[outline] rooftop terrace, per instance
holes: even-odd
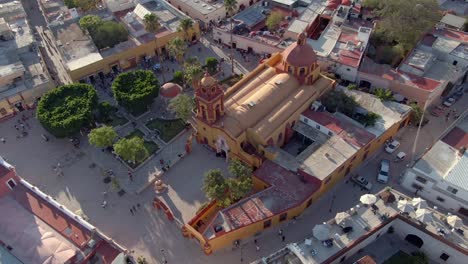
[[[432,220],[423,223],[417,220],[414,211],[410,213],[406,216],[401,214],[397,206],[397,202],[387,203],[378,198],[375,205],[378,210],[374,213],[372,208],[367,206],[357,205],[346,212],[351,215],[348,225],[353,228],[352,232],[344,233],[342,226],[338,225],[334,219],[329,220],[327,224],[330,230],[330,238],[333,238],[331,247],[326,247],[310,233],[306,235],[304,240],[293,243],[267,257],[263,258],[253,263],[260,264],[271,264],[287,256],[291,263],[308,264],[329,263],[340,258],[353,248],[357,246],[369,236],[382,230],[386,232],[386,227],[391,223],[396,229],[400,226],[407,226],[410,228],[418,229],[428,234],[434,238],[434,243],[444,243],[448,244],[464,254],[468,254],[468,239],[456,232],[449,231],[441,213],[429,208]],[[410,198],[392,189],[391,193],[395,196],[396,200]],[[437,230],[441,228],[446,230],[444,236]],[[460,229],[467,231],[466,225]],[[309,230],[304,232],[311,232],[313,227],[312,225]],[[435,239],[441,236],[441,240]]]

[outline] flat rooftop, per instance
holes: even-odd
[[[198,12],[204,15],[214,12],[219,9],[224,7],[223,2],[218,0],[214,1],[200,0],[180,0],[178,1],[182,2],[191,7]]]
[[[378,198],[375,205],[378,209],[374,214],[372,208],[360,205],[356,206],[346,211],[351,215],[350,220],[348,225],[352,227],[353,231],[345,234],[342,227],[336,224],[333,218],[326,223],[330,231],[330,236],[333,240],[331,247],[324,247],[321,242],[311,235],[313,234],[306,235],[304,240],[289,244],[284,248],[255,262],[257,264],[271,264],[287,256],[294,263],[301,264],[308,264],[329,263],[338,259],[365,239],[371,235],[381,230],[390,224],[396,228],[403,225],[411,228],[418,229],[433,236],[441,237],[436,229],[447,226],[442,219],[445,215],[432,209],[428,208],[432,216],[432,221],[425,222],[425,226],[418,221],[414,212],[412,212],[407,216],[402,215],[397,207],[397,202],[389,203],[384,203],[382,199]],[[446,228],[446,235],[439,240],[433,239],[433,243],[443,243],[448,244],[464,254],[468,254],[468,239],[456,232],[451,232]],[[395,197],[397,201],[400,199],[409,200],[410,198],[393,190],[391,192]],[[461,229],[466,233],[467,229],[464,225]],[[307,232],[311,232],[314,226],[311,226]],[[312,254],[313,250],[317,254]]]
[[[365,128],[367,131],[373,134],[377,137],[384,133],[384,132],[395,124],[399,122],[409,114],[411,110],[410,106],[391,101],[382,101],[373,95],[363,92],[359,91],[351,90],[341,87],[340,89],[348,95],[354,97],[355,101],[359,104],[359,108],[365,111],[370,112],[374,112],[382,117],[377,120],[375,125],[366,127]]]

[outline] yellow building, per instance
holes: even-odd
[[[112,71],[125,70],[135,67],[146,58],[152,57],[156,54],[161,54],[166,52],[169,41],[177,37],[191,41],[198,39],[200,36],[199,24],[194,20],[192,28],[185,32],[179,31],[178,27],[181,19],[190,18],[167,3],[159,0],[153,0],[143,4],[139,4],[132,10],[121,11],[111,14],[114,18],[125,25],[129,33],[129,37],[127,41],[120,43],[113,47],[98,50],[90,36],[79,27],[77,20],[69,20],[60,25],[51,27],[59,45],[60,52],[63,58],[65,67],[73,82],[84,81],[108,73]],[[143,19],[145,15],[151,13],[157,14],[161,26],[158,32],[154,33],[147,32],[144,27]]]
[[[182,227],[184,235],[198,240],[206,255],[222,248],[232,246],[270,227],[299,215],[310,205],[382,147],[386,139],[395,135],[408,121],[411,108],[394,102],[383,102],[372,95],[356,91],[343,90],[348,96],[352,96],[359,105],[358,112],[363,115],[373,112],[381,115],[375,125],[366,127],[341,113],[329,113],[316,100],[333,87],[334,82],[320,75],[313,49],[304,42],[304,37],[300,36],[297,42],[290,46],[282,54],[275,54],[236,84],[224,92],[213,78],[207,75],[201,81],[196,93],[197,114],[194,118],[198,143],[209,145],[218,155],[224,155],[228,158],[241,159],[254,167],[254,193],[226,208],[220,210],[213,202]]]

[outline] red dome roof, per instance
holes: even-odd
[[[167,98],[173,98],[180,94],[182,92],[182,88],[177,84],[169,82],[165,84],[161,87],[159,92],[160,96]]]
[[[283,60],[287,62],[290,65],[296,67],[307,67],[312,65],[317,62],[317,58],[315,52],[311,46],[306,43],[306,38],[304,33],[301,33],[296,43],[292,44],[284,50],[282,54],[283,56]]]

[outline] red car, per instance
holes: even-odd
[[[439,106],[436,106],[432,108],[430,112],[431,114],[432,115],[438,117],[444,114],[444,110]]]

